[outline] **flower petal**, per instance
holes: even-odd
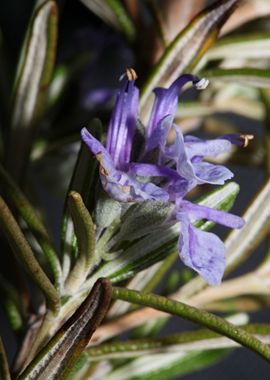
[[[95,156],[100,153],[102,153],[104,158],[105,157],[106,157],[107,163],[113,166],[113,163],[111,158],[108,152],[104,146],[93,136],[91,134],[87,129],[88,128],[83,128],[81,131],[81,135],[82,139],[91,151]]]
[[[226,264],[225,257],[225,248],[223,243],[215,234],[199,230],[191,225],[188,218],[185,213],[177,213],[177,218],[181,223],[181,231],[178,243],[179,256],[186,265],[194,270],[204,278],[209,285],[219,285],[223,276]]]
[[[167,177],[175,179],[179,179],[179,174],[174,170],[168,167],[153,164],[143,163],[133,163],[129,164],[129,173],[133,175],[136,175],[146,177]]]
[[[169,201],[169,195],[167,191],[162,189],[154,184],[150,183],[143,183],[138,181],[126,173],[116,169],[110,155],[109,154],[102,144],[89,133],[86,128],[83,128],[81,132],[82,138],[99,162],[100,166],[100,178],[104,189],[113,199],[123,202],[131,202],[135,201],[140,202],[148,199],[152,200]]]
[[[166,147],[165,146],[164,152],[165,156],[171,159],[176,163],[176,167],[179,174],[183,177],[187,179],[194,178],[194,173],[193,166],[186,152],[185,147],[184,139],[182,133],[178,127],[174,125],[173,124],[173,128],[174,130],[176,135],[175,140],[172,144]]]
[[[160,147],[163,150],[166,144],[166,140],[170,129],[171,129],[173,121],[173,117],[172,115],[168,115],[159,121],[156,127],[146,141],[145,152],[146,153],[156,148],[156,147]]]
[[[185,145],[187,152],[188,155],[190,159],[195,156],[200,156],[204,157],[205,156],[214,157],[231,150],[232,145],[228,140],[222,139],[215,139],[203,141],[204,140],[191,141],[193,142],[185,140]]]
[[[126,173],[111,167],[110,161],[107,161],[107,156],[100,155],[96,156],[100,163],[100,176],[103,187],[106,192],[113,198],[121,202],[139,202],[149,200],[169,201],[169,196],[166,190],[164,190],[155,185],[151,183],[144,183],[137,180]]]
[[[100,176],[103,187],[106,192],[113,198],[121,202],[141,202],[146,200],[169,201],[169,196],[167,192],[152,183],[143,183],[136,180],[127,175],[127,174],[117,170],[113,172],[109,173],[106,172],[106,164],[102,160],[102,166],[103,172]]]
[[[180,208],[186,211],[191,219],[193,221],[202,219],[206,219],[231,228],[242,228],[245,223],[243,219],[240,217],[227,212],[222,211],[214,209],[204,206],[192,203],[188,201],[182,201]]]
[[[132,148],[132,141],[134,136],[138,114],[138,103],[139,93],[138,88],[134,85],[134,81],[125,80],[117,99],[108,128],[107,141],[106,147],[113,160],[114,163],[117,168],[121,169],[129,162]]]
[[[160,121],[166,116],[170,115],[174,116],[176,111],[178,100],[178,96],[181,89],[186,83],[191,82],[195,84],[201,82],[198,78],[190,74],[185,74],[176,79],[168,89],[162,88],[156,88],[154,91],[155,95],[155,99],[150,118],[148,125],[148,136],[150,137]]]
[[[218,185],[222,185],[224,184],[226,180],[230,179],[233,177],[233,173],[227,168],[223,166],[209,163],[207,162],[196,162],[198,163],[193,163],[193,169],[195,177],[198,181],[198,183],[208,183]]]
[[[220,165],[216,165],[205,162],[195,162],[191,161],[186,148],[186,143],[184,142],[184,138],[180,130],[177,126],[173,126],[176,136],[175,140],[173,144],[165,148],[164,152],[167,157],[170,158],[176,162],[176,168],[180,176],[184,178],[191,183],[191,187],[197,184],[207,183],[221,185],[225,183],[225,181],[233,177],[233,173],[228,169]]]

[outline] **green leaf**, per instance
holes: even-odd
[[[142,238],[126,248],[118,258],[104,264],[90,279],[90,283],[99,277],[109,277],[113,283],[132,277],[138,272],[164,259],[172,254],[177,254],[177,240],[179,235],[180,227],[179,223],[177,223],[172,226],[166,228],[162,225],[153,232]],[[217,189],[199,201],[199,204],[218,209],[226,210],[230,209],[239,191],[239,186],[235,183],[231,182]],[[213,226],[212,222],[206,221],[208,222],[197,222],[195,225],[204,230],[208,229]]]
[[[166,354],[180,352],[187,352],[204,350],[207,346],[207,350],[213,350],[227,348],[242,347],[235,342],[212,331],[205,329],[196,330],[190,331],[186,331],[166,336],[160,337],[126,340],[128,341],[116,341],[102,344],[90,347],[86,351],[91,361],[96,361],[121,358],[132,358],[147,355]],[[265,343],[269,343],[270,339],[269,337],[270,327],[269,325],[260,324],[242,325],[242,329],[254,335]],[[153,356],[153,361],[155,361],[155,356]]]
[[[145,294],[129,289],[118,287],[113,287],[112,294],[112,299],[120,299],[127,302],[149,307],[173,315],[183,318],[208,328],[213,331],[214,331],[235,341],[248,348],[256,353],[266,360],[270,362],[270,347],[265,344],[255,337],[239,327],[218,316],[183,303],[179,302],[160,296],[153,294]]]
[[[22,232],[19,226],[13,216],[11,212],[4,201],[2,197],[0,197],[0,226],[9,243],[15,254],[24,265],[27,270],[32,278],[43,292],[47,299],[49,308],[54,312],[58,311],[60,305],[60,301],[59,296],[55,288],[41,267],[36,259],[32,250],[28,242]]]
[[[141,102],[141,109],[143,116],[147,115],[149,106],[149,97],[154,88],[160,86],[165,87],[171,84],[179,75],[185,71],[191,71],[197,64],[201,58],[216,39],[219,31],[222,26],[233,11],[239,0],[220,0],[210,7],[199,13],[184,30],[180,32],[167,48],[160,60],[156,65],[144,86],[142,91]]]
[[[121,213],[122,207],[121,203],[117,201],[112,198],[101,188],[99,191],[99,196],[96,203],[95,212],[95,221],[97,226],[97,230],[101,230],[101,231],[105,228],[107,228],[112,225],[112,223],[116,222],[115,223],[119,222]]]
[[[98,16],[105,22],[123,33],[129,40],[133,40],[135,36],[135,30],[133,24],[122,3],[118,0],[81,0],[82,3]]]
[[[56,3],[51,0],[47,0],[40,3],[33,13],[25,39],[16,76],[15,86],[13,96],[13,101],[11,123],[10,153],[9,164],[16,178],[21,179],[22,173],[28,161],[36,127],[43,114],[45,108],[49,83],[51,78],[55,57],[57,34],[58,11]],[[17,159],[14,160],[15,153]]]
[[[222,83],[226,82],[243,84],[247,86],[252,86],[262,88],[270,88],[270,69],[265,69],[249,68],[243,67],[245,68],[221,69],[217,69],[207,70],[200,72],[200,75],[204,76],[212,82]]]
[[[57,290],[60,291],[61,287],[62,277],[62,272],[59,260],[56,253],[54,248],[51,242],[47,231],[42,222],[36,213],[33,207],[25,196],[20,189],[0,164],[0,176],[2,188],[6,191],[8,198],[11,199],[12,203],[16,208],[19,214],[23,219],[29,227],[30,231],[36,239],[41,248],[43,253],[46,258],[50,268],[53,274],[54,279],[54,283]]]
[[[240,36],[225,37],[221,39],[212,47],[209,50],[206,54],[206,60],[235,59],[252,59],[256,60],[265,58],[267,60],[270,56],[270,32],[264,33],[247,33]]]
[[[173,208],[168,202],[146,201],[145,202],[137,204],[130,208],[126,212],[121,220],[121,224],[120,229],[116,236],[114,236],[114,243],[116,244],[122,241],[130,241],[135,240],[152,232],[164,222]]]
[[[72,315],[51,340],[40,352],[33,361],[28,366],[18,378],[18,380],[28,379],[39,380],[45,379],[56,380],[65,380],[79,358],[94,332],[105,316],[111,301],[111,285],[109,281],[105,279],[99,279],[94,286],[91,292],[75,313]]]
[[[88,273],[95,264],[96,262],[95,251],[96,243],[95,228],[91,216],[86,207],[79,193],[72,191],[69,195],[69,208],[74,225],[74,229],[78,244],[78,255],[76,258],[75,264],[70,273],[65,284],[65,292],[70,293],[75,292],[85,280]]]

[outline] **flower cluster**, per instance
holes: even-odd
[[[214,164],[204,161],[204,157],[214,157],[230,150],[233,144],[239,145],[243,143],[241,135],[227,135],[216,139],[204,141],[194,136],[183,136],[178,126],[173,123],[178,101],[178,96],[182,87],[188,82],[192,82],[197,89],[202,89],[207,85],[207,81],[186,73],[179,78],[167,89],[158,87],[154,90],[155,98],[148,125],[144,132],[144,142],[138,150],[138,110],[139,92],[135,84],[135,78],[130,75],[126,78],[118,95],[108,129],[106,147],[91,135],[85,127],[81,132],[82,138],[99,162],[100,178],[103,187],[110,197],[121,202],[142,202],[146,200],[169,202],[175,206],[170,219],[180,222],[180,227],[178,247],[180,257],[185,264],[195,270],[211,285],[219,284],[223,275],[225,267],[225,248],[223,243],[215,234],[199,230],[193,226],[194,221],[202,219],[210,220],[231,228],[241,228],[244,223],[240,217],[207,207],[194,204],[184,199],[187,193],[196,186],[205,183],[217,185],[221,185],[234,176],[232,172],[224,166]],[[168,133],[173,130],[176,137],[171,145],[167,143]]]

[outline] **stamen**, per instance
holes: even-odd
[[[240,134],[240,137],[243,141],[243,145],[241,145],[245,148],[247,147],[250,141],[254,139],[254,135],[250,134]]]
[[[136,71],[132,68],[127,68],[126,71],[126,75],[129,81],[135,81],[138,77]]]
[[[122,74],[119,79],[120,81],[126,77],[130,81],[135,81],[138,77],[137,73],[136,72],[133,68],[127,68],[125,73]]]
[[[210,81],[206,78],[201,78],[198,82],[194,83],[195,88],[198,90],[203,90],[208,86],[209,82]]]

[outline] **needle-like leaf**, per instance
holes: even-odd
[[[58,310],[60,301],[59,296],[55,288],[41,267],[36,259],[32,250],[28,242],[24,236],[20,228],[2,197],[0,197],[0,226],[16,256],[21,260],[27,270],[30,274],[32,278],[40,288],[43,292],[48,302],[48,306],[55,312]]]
[[[239,36],[228,37],[220,39],[206,54],[206,60],[216,60],[232,58],[247,59],[258,59],[269,58],[270,54],[269,47],[270,49],[270,35],[269,31],[264,33],[250,33]]]
[[[236,347],[242,347],[235,342],[212,331],[204,329],[187,332],[183,332],[163,337],[150,338],[144,339],[134,339],[122,342],[114,342],[106,343],[96,346],[91,346],[86,350],[91,360],[100,360],[117,358],[120,354],[123,357],[136,357],[147,354],[169,353],[173,352],[203,350],[207,345],[207,349],[216,349]],[[258,325],[251,325],[241,326],[241,328],[251,334],[255,335],[266,343],[270,343],[270,326],[257,324]]]
[[[95,229],[91,216],[85,205],[79,193],[72,191],[69,195],[69,208],[72,218],[74,225],[75,234],[77,239],[78,247],[78,255],[75,264],[70,273],[67,279],[65,287],[67,292],[70,293],[78,288],[85,280],[88,273],[95,261],[95,248],[96,244]]]
[[[250,349],[258,354],[268,361],[270,361],[270,348],[259,340],[239,327],[234,325],[222,318],[183,303],[174,301],[167,298],[152,294],[145,294],[129,289],[117,287],[113,287],[112,295],[113,299],[120,299],[128,302],[146,306],[174,315],[181,317],[206,327],[231,339]]]
[[[11,131],[8,163],[16,179],[20,180],[29,158],[32,142],[35,132],[35,128],[44,111],[47,97],[48,87],[50,81],[54,63],[56,46],[57,32],[58,9],[55,1],[49,0],[43,0],[34,11],[25,39],[19,65],[17,70],[15,86],[13,96],[13,101],[11,123]],[[16,160],[13,159],[16,154]]]
[[[54,277],[55,285],[56,289],[60,292],[61,285],[61,281],[62,273],[60,263],[54,248],[51,242],[47,231],[40,219],[36,213],[33,207],[17,185],[0,164],[0,181],[2,188],[6,191],[7,195],[12,202],[12,203],[16,208],[19,214],[24,220],[27,224],[31,232],[35,237],[41,248],[46,258]]]
[[[221,27],[233,11],[239,0],[220,0],[210,7],[199,13],[187,27],[177,35],[175,39],[170,44],[165,51],[159,62],[155,66],[152,72],[144,86],[142,91],[141,102],[142,114],[147,116],[149,97],[155,87],[163,86],[167,86],[175,80],[179,75],[185,71],[189,71],[196,66],[199,60],[214,42]]]
[[[218,82],[220,83],[227,82],[243,84],[248,86],[252,86],[262,88],[270,88],[270,71],[267,69],[249,68],[245,68],[224,69],[220,69],[206,70],[201,72],[200,75],[204,76],[211,80],[211,82]]]

